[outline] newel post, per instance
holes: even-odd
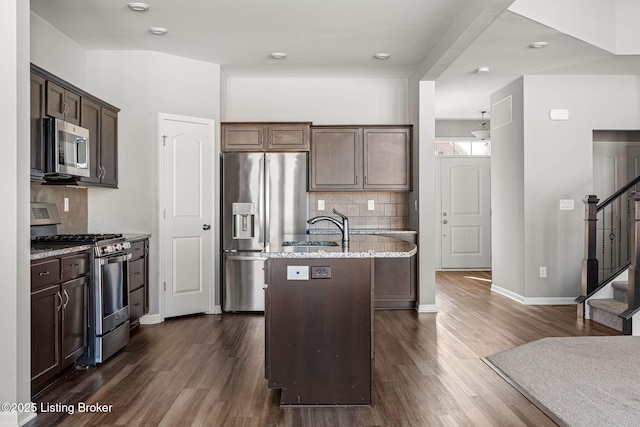
[[[596,289],[598,284],[598,263],[596,251],[597,206],[599,199],[594,195],[588,195],[583,201],[585,208],[585,238],[584,257],[582,263],[581,288],[582,296],[585,297],[592,291]],[[578,316],[584,319],[584,303],[582,300],[578,305]]]
[[[630,234],[631,247],[630,254],[630,264],[628,272],[628,309],[619,316],[623,318],[623,333],[626,335],[632,335],[632,318],[633,314],[640,305],[640,252],[638,248],[640,236],[640,192],[632,192],[633,201],[632,220]]]

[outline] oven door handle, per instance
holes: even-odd
[[[132,258],[132,254],[131,253],[127,253],[127,254],[114,257],[100,259],[100,264],[102,265],[106,264],[119,263],[124,262],[131,259]]]

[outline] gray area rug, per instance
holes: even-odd
[[[489,356],[483,360],[558,424],[562,426],[640,426],[640,337],[624,336],[547,338]]]

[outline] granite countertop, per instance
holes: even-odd
[[[286,235],[272,240],[261,256],[267,258],[394,258],[409,257],[417,253],[417,246],[409,242],[391,237],[372,235],[350,235],[350,244],[347,250],[343,249],[340,235],[328,235]],[[330,241],[337,242],[339,246],[282,246],[283,241]]]
[[[68,246],[56,248],[49,247],[47,248],[37,248],[32,246],[30,254],[30,260],[35,260],[75,253],[87,250],[92,250],[94,245],[84,245]]]
[[[132,242],[143,240],[147,239],[151,237],[151,234],[142,233],[139,233],[135,234],[123,234],[123,236],[127,241]]]
[[[350,227],[349,234],[353,235],[416,235],[418,231],[412,230],[390,229],[351,229]],[[332,235],[337,234],[341,235],[341,231],[335,227],[331,229],[311,229],[307,232],[311,235]]]
[[[76,245],[53,247],[50,245],[40,247],[36,244],[32,244],[30,255],[30,260],[35,260],[80,252],[86,250],[92,250],[95,246],[92,244]],[[127,241],[132,242],[148,239],[152,234],[139,233],[137,234],[123,234],[123,236]]]

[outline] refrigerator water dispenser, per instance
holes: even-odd
[[[254,232],[255,216],[255,203],[232,203],[233,223],[233,239],[253,239],[255,236]]]

